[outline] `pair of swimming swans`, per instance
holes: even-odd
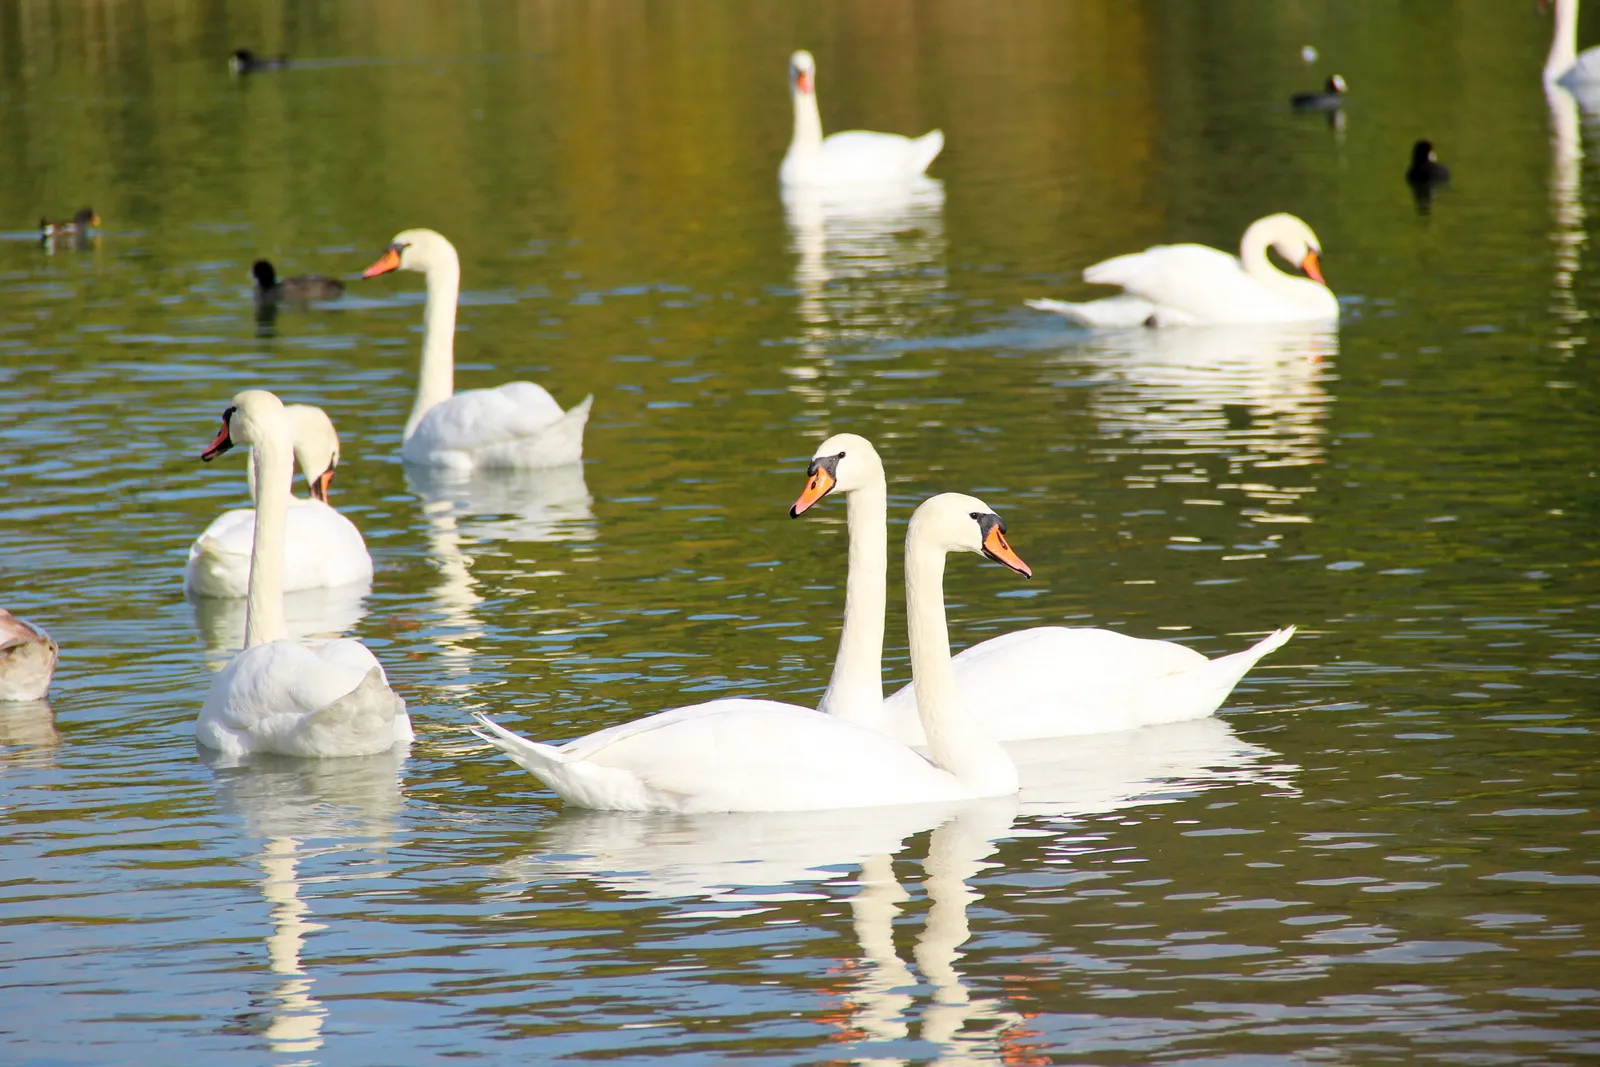
[[[284,409],[290,428],[294,458],[310,488],[309,500],[290,496],[287,509],[282,590],[292,592],[370,582],[374,565],[361,534],[352,521],[331,507],[329,492],[340,457],[339,439],[331,421],[322,409],[308,405],[288,405]],[[185,590],[193,596],[236,598],[247,596],[256,518],[255,508],[229,510],[213,521],[191,546],[185,572]],[[254,462],[247,465],[252,500],[259,494]]]
[[[1111,328],[1162,326],[1336,322],[1339,314],[1338,301],[1326,284],[1320,269],[1320,243],[1311,228],[1296,216],[1280,212],[1256,220],[1242,236],[1239,256],[1199,244],[1157,245],[1140,252],[1114,257],[1086,268],[1082,276],[1088,282],[1122,287],[1121,295],[1080,303],[1046,299],[1027,300],[1028,306],[1056,313],[1085,326]],[[1266,255],[1269,247],[1304,271],[1304,277],[1281,272]]]
[[[884,701],[881,679],[887,533],[885,480],[878,455],[867,440],[847,433],[825,440],[809,464],[807,485],[790,513],[798,515],[836,489],[848,500],[850,537],[845,627],[833,675],[818,711],[769,700],[731,698],[675,709],[605,729],[560,746],[531,742],[478,713],[476,731],[573,805],[616,810],[698,812],[812,810],[973,799],[1010,794],[1018,785],[1016,768],[999,741],[1113,731],[1210,715],[1255,662],[1290,638],[1294,627],[1275,632],[1248,650],[1213,661],[1181,645],[1092,629],[1041,627],[993,638],[951,659],[942,590],[944,556],[951,551],[974,551],[1031,576],[1004,539],[1005,526],[981,500],[955,493],[932,497],[914,512],[906,537],[905,578],[913,683]]]
[[[358,641],[343,638],[316,645],[288,638],[284,607],[285,532],[289,522],[294,440],[293,422],[281,401],[269,391],[251,390],[238,394],[224,413],[221,430],[201,458],[209,461],[237,444],[249,445],[257,499],[253,517],[247,597],[245,646],[215,678],[194,727],[198,741],[230,758],[265,753],[311,757],[372,755],[413,739],[412,728],[402,700],[389,688],[385,673],[373,654]]]

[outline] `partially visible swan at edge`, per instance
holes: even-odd
[[[1296,216],[1280,212],[1257,220],[1243,233],[1239,257],[1199,244],[1157,245],[1140,252],[1115,257],[1086,268],[1082,277],[1090,283],[1122,286],[1124,294],[1081,304],[1041,298],[1026,301],[1028,305],[1092,327],[1118,327],[1337,321],[1339,311],[1337,299],[1325,284],[1319,265],[1320,243],[1310,227]],[[1305,272],[1306,278],[1283,273],[1266,257],[1269,246]]]
[[[981,500],[960,494],[942,494],[925,501],[910,518],[905,567],[913,676],[920,682],[920,710],[932,761],[883,733],[805,708],[769,700],[728,698],[663,712],[596,732],[560,746],[530,742],[477,713],[477,733],[538,777],[569,803],[591,808],[685,812],[818,810],[932,802],[1009,795],[1019,789],[1016,766],[983,726],[994,702],[965,707],[952,676],[943,598],[944,559],[952,551],[982,554],[1023,574],[1032,574],[1006,543],[1004,523]]]
[[[415,228],[397,234],[382,257],[362,273],[367,278],[399,269],[424,272],[427,286],[422,356],[416,400],[404,430],[402,456],[406,462],[466,472],[476,468],[545,468],[575,463],[582,458],[583,434],[593,397],[587,396],[566,413],[542,386],[522,380],[494,388],[453,391],[453,343],[460,282],[459,258],[453,245],[436,231]]]
[[[41,701],[48,691],[58,659],[59,645],[45,630],[0,608],[0,701]]]
[[[283,596],[284,535],[289,507],[292,466],[291,422],[278,398],[268,391],[251,390],[237,394],[223,415],[223,427],[201,458],[208,461],[238,443],[251,445],[258,492],[247,604],[245,646],[214,679],[194,728],[199,742],[233,757],[265,752],[304,757],[362,756],[380,753],[415,736],[403,702],[389,687],[382,667],[364,644],[348,638],[312,645],[287,638]]]
[[[1576,49],[1579,0],[1554,0],[1554,31],[1542,78],[1546,85],[1561,85],[1570,89],[1585,87],[1600,87],[1600,47],[1592,47],[1579,54]]]
[[[915,139],[896,134],[854,130],[824,136],[816,96],[814,59],[808,51],[800,50],[791,55],[790,80],[794,114],[794,128],[791,142],[780,167],[780,181],[787,185],[818,186],[907,181],[923,173],[942,149],[945,137],[937,128]]]
[[[1101,733],[1205,717],[1215,711],[1258,660],[1290,639],[1294,626],[1275,631],[1248,649],[1212,660],[1183,645],[1089,627],[1040,626],[1003,634],[966,648],[951,661],[962,699],[972,706],[985,705],[984,725],[1000,742]],[[885,733],[909,745],[923,745],[924,735],[917,716],[915,680],[884,700],[881,681],[887,528],[886,481],[880,457],[867,439],[847,432],[824,440],[809,464],[807,486],[790,511],[796,517],[832,491],[842,492],[847,499],[849,554],[844,625],[833,675],[818,710]]]
[[[330,419],[319,407],[292,404],[284,409],[292,427],[294,456],[310,487],[310,499],[290,498],[285,533],[284,593],[370,582],[374,564],[355,523],[331,507],[328,495],[340,455],[339,439]],[[207,597],[238,598],[247,594],[255,517],[253,507],[229,510],[213,521],[191,546],[185,572],[185,589],[189,594]],[[247,465],[251,496],[258,495],[254,463]]]

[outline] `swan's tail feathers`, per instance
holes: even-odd
[[[554,788],[561,775],[561,770],[569,761],[558,747],[531,741],[501,726],[481,712],[474,712],[474,718],[478,725],[471,729],[475,735],[499,749],[515,762]]]
[[[1061,315],[1071,321],[1085,326],[1107,328],[1132,328],[1146,325],[1155,311],[1155,305],[1140,298],[1126,294],[1083,303],[1073,303],[1050,299],[1033,299],[1026,301],[1027,305],[1036,309]]]
[[[410,741],[413,735],[404,702],[388,685],[381,667],[374,664],[355,688],[303,720],[298,730],[265,750],[300,756],[367,756],[389,751],[398,741]]]
[[[539,432],[536,453],[543,460],[539,465],[549,467],[562,466],[581,461],[583,449],[583,437],[593,400],[592,393],[567,411],[563,416]]]
[[[913,173],[922,174],[940,153],[944,145],[944,137],[942,130],[936,129],[912,140],[913,160]]]
[[[1237,685],[1259,660],[1288,641],[1296,631],[1294,625],[1273,632],[1247,649],[1200,663],[1191,668],[1154,680],[1143,694],[1142,721],[1146,723],[1186,721],[1210,716],[1219,709]]]

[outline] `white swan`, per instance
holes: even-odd
[[[1082,277],[1090,283],[1122,286],[1123,294],[1080,304],[1042,298],[1027,301],[1028,305],[1091,327],[1122,327],[1337,321],[1339,312],[1337,299],[1325,284],[1319,265],[1320,245],[1311,227],[1295,216],[1283,212],[1258,219],[1243,234],[1239,257],[1199,244],[1158,245],[1141,252],[1115,257],[1086,268]],[[1269,246],[1306,273],[1306,278],[1281,272],[1266,256]]]
[[[983,706],[986,731],[1002,742],[1108,732],[1210,716],[1257,661],[1290,639],[1295,627],[1279,629],[1246,650],[1212,660],[1183,645],[1103,629],[1049,626],[1011,632],[973,645],[955,656],[951,665],[962,700],[972,707]],[[881,664],[885,606],[886,482],[880,457],[865,437],[840,433],[823,442],[809,464],[807,485],[790,512],[797,516],[834,490],[845,494],[848,508],[849,559],[844,626],[834,673],[818,709],[916,746],[926,743],[917,712],[916,679],[885,700],[882,695]]]
[[[1542,77],[1546,86],[1561,85],[1570,89],[1600,86],[1600,47],[1592,47],[1579,54],[1576,49],[1579,0],[1554,0],[1554,32]]]
[[[809,51],[801,50],[791,55],[790,78],[794,115],[794,129],[791,142],[780,167],[780,182],[795,186],[825,186],[908,181],[923,173],[942,149],[945,137],[937,128],[915,139],[895,134],[854,130],[823,136],[815,89],[815,62]]]
[[[453,374],[455,321],[460,284],[459,258],[453,245],[436,231],[415,228],[397,234],[381,258],[362,273],[367,278],[399,269],[423,272],[426,278],[423,348],[416,399],[404,430],[402,453],[405,462],[466,472],[476,468],[544,468],[574,463],[581,459],[584,430],[593,398],[590,394],[566,413],[543,387],[523,380],[494,388],[454,392]]]
[[[309,485],[311,499],[290,498],[285,536],[284,593],[370,582],[374,566],[361,533],[351,520],[332,508],[328,496],[340,455],[339,440],[329,417],[319,408],[308,405],[292,405],[285,407],[294,435],[294,456]],[[241,598],[247,593],[255,516],[254,508],[228,510],[212,522],[191,546],[185,572],[185,592],[198,597]],[[251,498],[258,495],[253,464],[248,465]]]
[[[979,720],[993,709],[963,707],[951,671],[943,598],[944,556],[958,550],[983,554],[1027,576],[1029,570],[1005,542],[1003,522],[981,500],[960,494],[941,494],[923,503],[912,516],[907,536],[905,569],[913,676],[921,682],[920,708],[932,763],[893,738],[842,719],[776,701],[734,698],[672,710],[602,730],[560,746],[530,742],[477,713],[477,733],[545,782],[568,803],[595,808],[684,812],[821,810],[932,802],[1009,795],[1019,788],[1015,765]]]
[[[372,653],[356,640],[340,639],[312,647],[286,637],[283,595],[284,536],[292,477],[291,429],[281,401],[268,391],[252,390],[239,393],[224,413],[222,429],[201,457],[207,461],[238,443],[251,445],[258,492],[247,606],[245,646],[215,678],[194,728],[200,743],[235,757],[264,752],[310,757],[372,755],[414,738],[403,701],[389,688],[384,671]]]
[[[0,701],[41,701],[48,691],[58,659],[59,645],[43,629],[16,616],[4,609],[0,609]]]

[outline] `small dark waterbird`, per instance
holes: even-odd
[[[48,241],[56,238],[71,237],[86,237],[92,229],[100,225],[101,219],[92,207],[87,206],[78,210],[71,221],[52,221],[47,218],[40,218],[40,233],[41,241]]]
[[[320,275],[306,275],[278,279],[274,266],[265,259],[254,262],[252,269],[252,275],[255,282],[255,296],[258,303],[276,303],[280,302],[299,303],[337,299],[344,292],[344,284],[337,279]]]
[[[1413,146],[1410,164],[1405,174],[1407,182],[1414,186],[1428,186],[1448,182],[1450,178],[1450,169],[1438,161],[1433,145],[1429,140],[1417,140]]]
[[[1342,107],[1347,89],[1346,81],[1339,74],[1333,74],[1328,78],[1322,91],[1312,92],[1300,92],[1292,95],[1291,102],[1294,108],[1302,110],[1334,110]]]
[[[289,56],[281,54],[274,56],[259,56],[249,49],[236,49],[229,59],[229,71],[236,75],[281,70],[286,69],[290,63]]]

